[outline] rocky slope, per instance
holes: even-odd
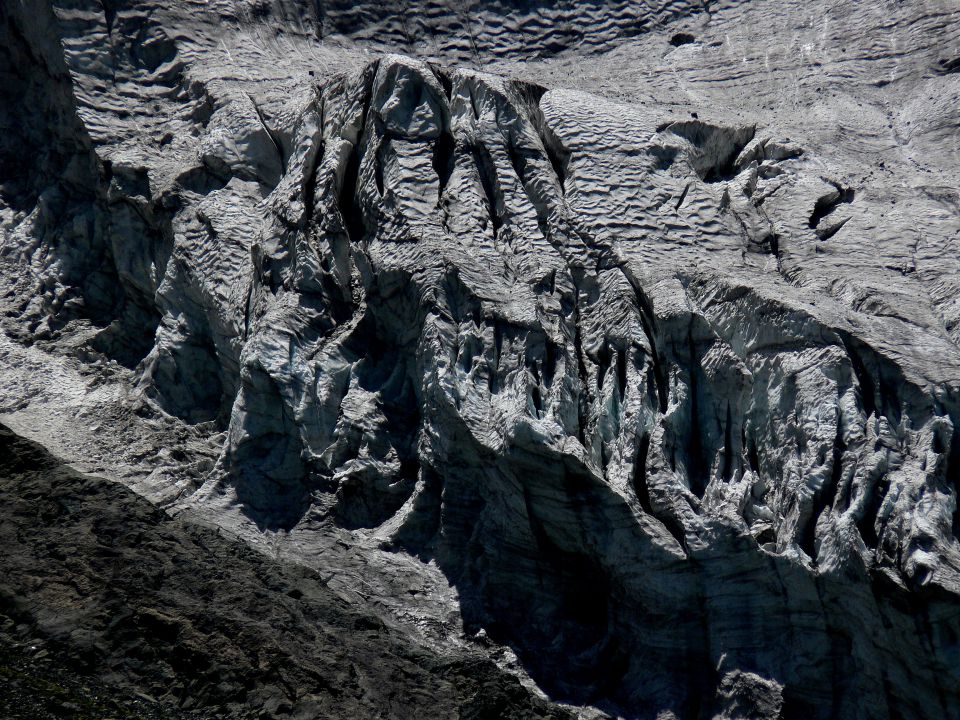
[[[0,427],[0,493],[5,513],[0,604],[6,622],[1,631],[5,653],[1,667],[0,712],[7,718],[73,717],[188,718],[215,717],[465,717],[561,718],[567,715],[535,697],[478,651],[443,658],[416,646],[374,616],[350,607],[326,588],[320,572],[280,564],[213,530],[176,520],[120,485],[70,471],[38,447]]]
[[[589,717],[936,718],[960,716],[960,550],[956,501],[960,474],[960,195],[960,10],[952,3],[612,3],[353,4],[144,2],[13,2],[3,8],[0,77],[4,307],[0,406],[3,422],[79,469],[116,479],[184,520],[226,530],[281,564],[319,570],[331,594],[378,618],[425,652],[473,658],[479,647],[528,688]],[[456,693],[430,709],[437,717],[457,717]],[[376,699],[359,710],[345,703],[327,713],[372,715]]]

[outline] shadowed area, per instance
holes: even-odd
[[[419,646],[365,608],[353,607],[326,588],[320,572],[274,561],[215,530],[176,520],[120,485],[69,470],[42,449],[0,426],[0,541],[4,546],[0,567],[0,712],[6,718],[130,718],[285,717],[564,718],[568,715],[546,705],[479,653],[444,656]]]

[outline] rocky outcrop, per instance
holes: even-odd
[[[279,2],[225,14],[225,28],[173,6],[146,20],[139,4],[100,14],[56,6],[33,39],[16,7],[7,18],[17,64],[31,69],[5,86],[29,88],[64,119],[27,142],[50,149],[49,168],[71,154],[87,169],[78,214],[48,216],[42,192],[67,194],[71,178],[39,167],[11,175],[4,187],[6,273],[20,279],[4,302],[25,312],[7,331],[34,348],[5,344],[5,355],[44,364],[79,355],[76,377],[95,377],[114,393],[84,391],[76,412],[128,408],[105,424],[132,435],[179,443],[169,456],[133,457],[124,444],[76,430],[60,441],[66,453],[122,456],[126,482],[176,511],[228,529],[287,562],[323,569],[332,590],[393,620],[429,646],[485,651],[556,701],[625,717],[951,717],[960,711],[957,504],[960,465],[960,377],[953,262],[960,231],[955,194],[941,183],[958,165],[956,153],[931,157],[956,108],[921,100],[920,91],[957,92],[930,35],[956,39],[950,8],[891,9],[892,36],[914,42],[883,83],[829,75],[811,84],[874,102],[852,141],[822,115],[845,109],[845,98],[807,100],[813,119],[737,109],[750,82],[759,104],[788,66],[774,51],[762,76],[718,71],[711,65],[743,37],[730,29],[764,12],[752,6],[654,11],[591,4],[597,30],[576,40],[556,22],[567,10],[539,8],[538,21],[558,30],[525,47],[511,24],[523,14],[486,9],[504,37],[457,49],[459,13],[437,6],[420,17],[445,37],[430,54],[390,38],[409,14],[299,16]],[[680,65],[663,74],[721,86],[662,102],[610,96],[602,77],[632,82],[617,58],[655,57]],[[888,61],[862,35],[870,11],[849,9],[831,32],[865,53],[850,66],[866,73]],[[8,421],[19,431],[44,413],[45,388],[29,399],[10,381]],[[124,86],[155,103],[155,116],[135,128],[112,107]],[[594,93],[565,88],[556,69],[589,51]],[[894,81],[918,94],[889,124],[886,86]],[[516,53],[528,62],[490,72],[456,62]],[[680,90],[652,77],[644,91],[667,97]],[[92,262],[111,287],[85,280],[82,262]],[[637,33],[633,13],[667,28]],[[891,132],[900,144],[895,156],[875,138]],[[405,49],[370,60],[360,47]],[[92,41],[107,33],[110,54]],[[50,43],[64,37],[63,58]]]

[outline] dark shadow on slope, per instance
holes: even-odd
[[[59,330],[70,321],[82,317],[102,329],[92,347],[128,367],[134,367],[149,349],[160,316],[153,308],[153,291],[149,278],[135,278],[123,271],[131,254],[143,253],[161,272],[169,253],[173,235],[163,230],[164,209],[128,197],[121,178],[115,178],[110,163],[100,163],[78,113],[71,77],[64,60],[56,18],[47,3],[0,4],[0,197],[7,206],[26,212],[37,209],[32,233],[55,256],[57,280],[67,287],[67,296],[42,308],[52,330]],[[118,224],[143,230],[136,247],[129,242],[117,242],[113,232]]]
[[[4,548],[0,563],[0,716],[14,720],[50,720],[57,718],[138,720],[237,719],[255,717],[451,718],[567,719],[570,715],[533,695],[479,651],[459,651],[437,655],[383,621],[377,608],[344,602],[321,579],[333,569],[322,562],[316,571],[276,561],[211,529],[173,518],[117,483],[72,472],[43,450],[0,427],[0,504],[4,509],[0,538]]]
[[[380,473],[372,463],[362,466],[344,478],[337,489],[334,516],[341,526],[352,529],[376,527],[394,515],[413,493],[420,473],[420,460],[417,453],[417,444],[421,423],[421,402],[416,381],[416,345],[420,335],[410,332],[412,328],[422,327],[423,317],[417,301],[416,287],[409,277],[388,277],[384,274],[368,290],[365,316],[350,337],[347,348],[360,360],[353,371],[360,388],[375,395],[380,425],[376,433],[356,432],[357,443],[364,436],[370,459],[383,461],[391,454],[396,456],[399,468],[390,474]],[[381,290],[381,282],[385,282],[397,290]]]
[[[735,162],[740,153],[753,138],[755,134],[755,127],[732,127],[716,125],[698,120],[686,120],[671,123],[664,128],[663,132],[675,135],[688,141],[692,150],[688,155],[691,165],[699,177],[706,182],[717,182],[729,180],[736,175]]]
[[[808,225],[811,229],[816,229],[822,220],[831,214],[842,204],[848,204],[853,202],[856,192],[851,188],[842,186],[838,183],[830,181],[835,189],[823,195],[815,201],[815,205],[809,218]],[[827,231],[823,231],[820,235],[820,240],[826,240],[838,231],[847,220],[843,220],[839,226],[834,226]]]

